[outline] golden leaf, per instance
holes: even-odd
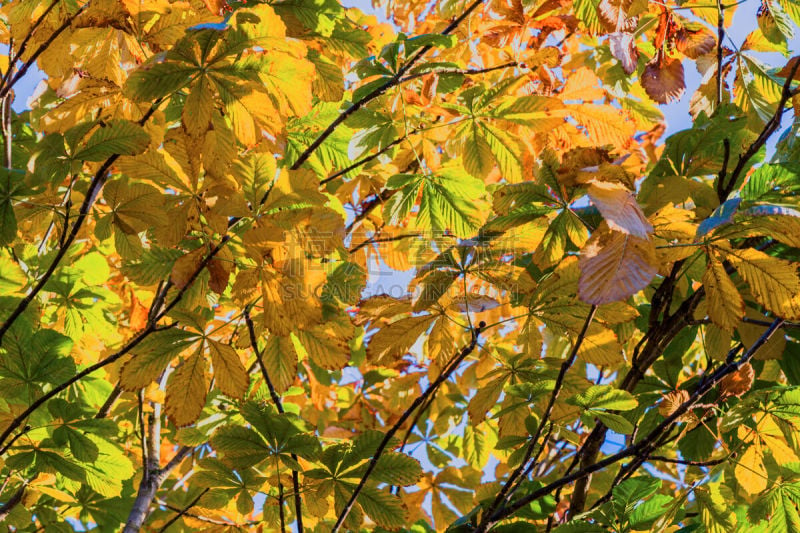
[[[401,319],[385,326],[376,333],[369,339],[367,347],[367,356],[369,360],[378,364],[388,364],[406,353],[416,341],[428,328],[436,317],[429,315],[423,315]]]
[[[241,399],[249,386],[249,377],[245,368],[238,354],[232,346],[213,340],[209,339],[208,344],[214,372],[214,378],[216,385],[222,393],[232,398]]]
[[[770,256],[763,252],[753,249],[738,249],[728,248],[724,250],[726,257],[748,284],[755,299],[768,310],[783,318],[790,319],[800,318],[800,279],[797,274],[797,265],[784,260]]]
[[[208,382],[206,373],[207,364],[202,351],[198,351],[183,362],[174,372],[169,379],[166,390],[165,412],[173,423],[179,427],[186,426],[195,422],[200,415],[205,405],[206,401]]]
[[[714,255],[709,255],[707,268],[703,277],[703,281],[708,297],[708,314],[714,324],[731,334],[739,323],[744,314],[744,302],[735,285],[727,273],[723,264]]]
[[[582,250],[579,262],[581,273],[578,289],[578,297],[587,303],[598,305],[623,300],[645,288],[657,272],[654,247],[651,241],[609,229],[607,225],[601,225],[594,233]]]
[[[270,379],[278,393],[283,393],[293,384],[297,373],[298,357],[290,337],[283,337],[272,335],[267,341],[262,354],[262,361],[265,366]]]

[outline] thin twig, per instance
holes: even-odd
[[[482,322],[472,331],[472,339],[451,361],[444,371],[431,383],[421,395],[417,397],[385,434],[368,463],[365,471],[356,487],[339,515],[331,533],[338,532],[355,503],[358,496],[361,492],[383,453],[395,435],[416,409],[426,402],[429,397],[434,394],[443,382],[447,380],[465,358],[474,351],[478,341],[480,333],[486,323]]]
[[[530,441],[520,465],[512,473],[497,495],[494,501],[484,512],[484,519],[474,532],[481,533],[487,531],[491,517],[498,509],[511,499],[520,486],[517,480],[521,481],[525,479],[534,468],[539,455],[544,447],[546,439],[542,442],[537,458],[529,463],[545,425],[548,424],[553,408],[557,400],[567,373],[574,363],[580,348],[597,311],[597,305],[592,305],[589,312],[569,355],[561,366],[552,392],[545,410],[535,432]],[[550,431],[552,431],[552,424],[550,424]]]
[[[573,474],[565,476],[529,494],[498,510],[490,520],[489,526],[512,515],[535,500],[552,492],[558,488],[578,480],[628,457],[649,453],[654,443],[671,430],[674,424],[709,391],[728,375],[734,372],[744,364],[750,361],[755,354],[779,329],[783,320],[777,318],[771,325],[738,360],[731,361],[722,366],[706,381],[699,386],[686,401],[679,406],[659,424],[641,441],[628,447],[621,451],[602,460],[587,466]]]
[[[349,117],[368,103],[382,95],[389,89],[397,85],[403,77],[423,55],[433,48],[429,45],[419,48],[394,75],[382,85],[373,90],[351,105],[341,113],[320,134],[298,157],[290,167],[293,171],[299,169],[325,140]],[[475,0],[442,31],[440,35],[448,35],[453,31],[476,9],[482,4],[485,0]]]
[[[67,18],[51,35],[48,39],[43,42],[23,64],[13,77],[9,79],[3,79],[0,85],[0,99],[5,98],[17,82],[26,74],[29,69],[43,52],[48,49],[60,34],[70,27],[74,19],[78,16],[89,6],[90,2],[87,2],[82,6],[72,15]]]
[[[36,284],[20,302],[11,314],[0,327],[0,346],[6,333],[17,319],[23,313],[52,276],[76,238],[89,214],[94,203],[107,178],[107,173],[118,158],[119,154],[114,154],[107,159],[96,172],[87,190],[76,220],[47,269]],[[155,112],[163,99],[158,99],[138,122],[139,126],[145,124]],[[0,99],[4,96],[0,91]]]
[[[159,533],[163,533],[175,522],[183,516],[193,507],[198,503],[202,496],[206,494],[210,490],[209,488],[205,488],[188,504],[183,508],[174,516],[169,520],[165,524],[159,531]]]
[[[250,341],[263,379],[268,388],[270,396],[278,412],[282,414],[284,410],[281,399],[276,390],[263,360],[263,355],[259,349],[255,332],[254,324],[250,315],[250,311],[249,307],[245,307],[243,313],[247,327]],[[303,533],[302,508],[302,503],[299,480],[299,473],[294,468],[291,471],[294,495],[293,495],[295,511],[298,533]],[[279,485],[279,492],[280,498],[279,505],[281,516],[281,522],[283,525],[283,496],[282,485]],[[297,464],[298,460],[297,455],[292,452],[291,457]]]
[[[13,431],[18,427],[34,412],[45,403],[88,375],[118,360],[127,354],[151,334],[159,329],[153,321],[147,327],[137,334],[124,346],[119,350],[94,364],[89,366],[35,400],[29,407],[12,420],[0,436],[0,445],[4,442]],[[158,316],[159,320],[168,314],[182,299],[185,293],[216,254],[223,248],[231,236],[225,235],[219,244],[215,246],[198,266],[183,288],[179,290],[173,299]]]
[[[413,129],[403,136],[391,142],[376,152],[357,161],[345,168],[334,173],[320,181],[320,185],[324,185],[336,179],[345,175],[371,161],[381,156],[395,146],[400,144],[410,136],[415,134],[421,130],[419,129]]]

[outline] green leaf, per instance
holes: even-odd
[[[74,159],[88,161],[103,161],[114,155],[136,155],[144,152],[150,142],[150,136],[142,127],[132,122],[124,120],[115,120],[98,128],[89,139],[84,147],[75,154]]]
[[[396,452],[385,452],[379,459],[373,471],[372,478],[376,481],[392,485],[405,486],[413,485],[419,480],[422,475],[422,469],[419,461],[405,454]]]
[[[657,494],[636,507],[629,517],[629,522],[632,529],[637,530],[649,530],[654,522],[668,511],[673,499],[670,495]]]
[[[654,477],[639,476],[625,480],[612,489],[612,504],[617,517],[626,520],[638,502],[647,498],[656,492],[661,486],[661,480]]]
[[[595,416],[610,429],[618,433],[628,435],[632,433],[634,428],[631,422],[620,415],[603,411],[590,410],[591,415]]]
[[[391,494],[385,490],[379,490],[371,487],[365,486],[359,495],[357,501],[365,513],[379,525],[388,528],[394,529],[404,525],[405,521],[406,513],[399,498]]]
[[[73,359],[69,356],[74,342],[68,337],[50,329],[42,329],[34,333],[22,328],[12,328],[4,338],[3,348],[6,352],[0,359],[0,376],[6,378],[6,387],[12,383],[29,385],[46,383],[59,384],[72,376],[75,371],[75,365]]]
[[[16,238],[17,232],[17,222],[14,210],[14,202],[18,200],[27,197],[31,192],[25,184],[24,177],[24,172],[17,170],[9,170],[4,168],[0,168],[0,246],[4,246],[12,242]]]
[[[5,294],[10,294],[19,291],[25,284],[27,278],[19,265],[6,255],[0,255],[0,293]]]
[[[581,394],[569,400],[569,402],[585,409],[610,409],[624,411],[631,410],[637,407],[638,403],[634,397],[629,392],[614,388],[609,385],[594,385]]]
[[[246,467],[256,465],[271,455],[270,449],[259,434],[252,429],[240,426],[229,425],[221,427],[212,437],[211,442],[212,447],[224,457],[233,461],[237,466]]]

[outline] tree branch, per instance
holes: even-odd
[[[103,163],[95,174],[89,186],[75,222],[66,238],[62,242],[56,255],[45,272],[36,284],[20,302],[11,314],[0,327],[0,346],[5,335],[12,325],[26,309],[52,276],[74,241],[88,216],[95,201],[107,178],[106,174],[120,155],[114,154]],[[137,123],[141,125],[147,122],[159,106],[162,100],[158,99]],[[0,98],[4,97],[2,91],[0,91]]]
[[[294,170],[299,169],[325,140],[349,117],[368,103],[382,95],[389,89],[399,84],[404,76],[423,55],[433,48],[429,45],[419,48],[394,75],[383,84],[370,92],[359,100],[350,105],[347,109],[340,113],[300,155],[290,168]],[[482,4],[484,0],[475,0],[442,31],[441,35],[448,35],[478,7]]]
[[[771,325],[738,360],[733,360],[726,363],[713,373],[706,381],[702,382],[689,398],[659,424],[641,441],[628,447],[621,451],[593,464],[589,465],[574,473],[563,477],[529,494],[498,510],[492,518],[490,527],[499,521],[508,517],[537,499],[548,494],[561,487],[591,474],[628,457],[649,453],[654,443],[659,439],[690,409],[709,391],[714,387],[726,376],[734,372],[742,365],[750,361],[755,354],[773,335],[781,326],[783,319],[777,319]],[[736,354],[737,349],[730,352]]]
[[[474,533],[483,533],[488,530],[489,522],[499,507],[505,505],[513,496],[520,486],[520,482],[526,479],[535,466],[547,440],[544,440],[534,460],[530,460],[537,445],[543,429],[548,422],[561,390],[565,376],[574,363],[580,348],[597,311],[597,305],[592,305],[580,332],[567,359],[562,363],[547,405],[535,432],[530,441],[520,464],[512,473],[507,481],[503,486],[493,502],[484,512],[484,517]],[[552,431],[552,423],[549,430]]]
[[[726,198],[732,191],[741,174],[752,157],[761,149],[780,126],[784,108],[793,95],[791,87],[795,77],[800,67],[800,61],[795,61],[788,72],[786,80],[783,86],[780,99],[775,112],[757,138],[748,148],[744,153],[739,156],[737,164],[731,173],[730,180],[724,189]]]
[[[163,533],[175,522],[183,516],[187,514],[190,509],[195,506],[202,497],[204,495],[211,489],[205,488],[188,504],[182,509],[165,524],[159,531],[159,533]]]
[[[481,330],[486,326],[482,321],[472,332],[471,340],[451,361],[446,368],[426,389],[421,395],[417,397],[385,434],[372,457],[368,463],[365,472],[339,515],[331,533],[335,533],[339,531],[352,508],[358,496],[366,484],[379,459],[394,436],[416,409],[426,402],[429,397],[434,394],[443,382],[447,380],[465,358],[475,350]]]
[[[24,481],[14,494],[10,497],[8,501],[3,504],[0,508],[0,522],[4,521],[8,515],[21,501],[28,484],[28,482]]]
[[[88,6],[90,2],[87,2],[64,21],[51,35],[46,41],[42,43],[24,63],[13,77],[9,79],[5,76],[0,82],[0,99],[5,98],[17,82],[26,74],[29,69],[43,52],[48,49],[60,34],[70,27],[74,19],[78,17]],[[12,72],[11,61],[9,61],[9,73]],[[18,59],[22,55],[18,53],[13,60]],[[37,27],[41,20],[35,24]],[[54,4],[59,0],[55,0]],[[34,28],[31,30],[30,36]]]
[[[88,375],[116,361],[127,354],[151,334],[160,329],[157,325],[157,321],[167,315],[182,299],[185,294],[203,270],[213,258],[227,243],[230,239],[230,235],[225,235],[219,244],[215,246],[198,266],[188,280],[186,285],[179,290],[171,302],[158,315],[156,320],[150,323],[140,332],[131,339],[123,348],[81,371],[35,400],[31,405],[11,421],[7,428],[0,435],[0,444],[4,443],[11,433],[17,428],[34,412],[45,403]]]
[[[269,391],[270,396],[278,412],[282,414],[284,410],[281,400],[270,378],[260,350],[259,350],[253,322],[251,317],[249,308],[245,307],[243,312],[248,331],[250,342],[255,354],[260,371]],[[295,511],[298,533],[303,533],[302,508],[302,502],[300,490],[299,473],[294,468],[291,471],[294,495],[293,495]],[[281,517],[281,522],[283,525],[283,495],[282,485],[279,487],[280,497],[279,506]],[[297,464],[298,460],[297,455],[292,452],[291,457]]]

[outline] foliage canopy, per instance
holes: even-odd
[[[791,58],[790,43],[800,31],[800,5],[794,0],[763,0],[754,26],[742,43],[728,35],[743,4],[690,0],[513,0],[377,1],[371,14],[328,0],[243,1],[205,0],[12,0],[0,6],[0,102],[3,163],[0,172],[0,520],[15,531],[223,531],[556,531],[800,531],[800,205],[800,56]],[[661,105],[688,99],[692,126],[666,137]],[[37,68],[45,78],[26,105],[12,104],[20,81]],[[699,88],[684,96],[692,70],[699,72]]]

